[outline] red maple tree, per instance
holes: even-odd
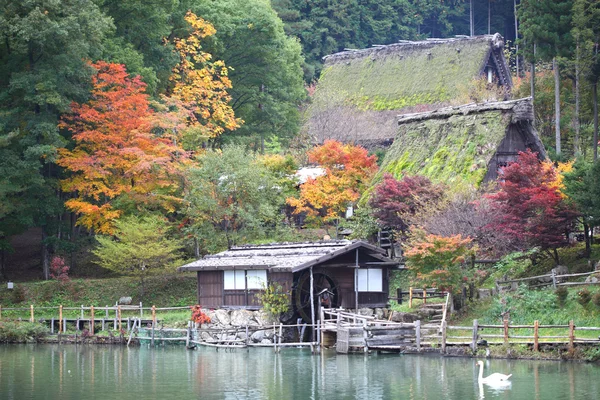
[[[178,181],[172,177],[179,174],[178,165],[186,156],[167,131],[160,137],[152,133],[153,112],[149,105],[149,97],[144,91],[146,86],[139,77],[129,77],[123,65],[100,61],[91,65],[99,72],[93,77],[91,99],[85,104],[72,103],[72,114],[63,117],[59,126],[72,132],[75,145],[74,150],[60,149],[58,163],[72,174],[61,182],[63,190],[76,193],[74,197],[66,201],[66,207],[80,215],[78,223],[99,233],[111,233],[112,223],[122,212],[115,204],[115,199],[125,199],[136,204],[142,203],[171,210],[177,200],[172,194]]]
[[[406,176],[399,180],[395,179],[391,174],[385,174],[382,182],[376,186],[373,196],[370,201],[370,205],[374,208],[374,215],[377,219],[379,224],[383,226],[398,230],[404,233],[408,230],[411,216],[415,215],[418,211],[427,205],[441,199],[444,193],[442,185],[433,184],[428,178],[421,176]]]
[[[498,184],[500,189],[495,193],[486,196],[497,211],[492,222],[485,227],[508,237],[515,243],[525,246],[538,246],[542,249],[553,250],[553,256],[558,264],[558,257],[557,248],[568,244],[568,233],[577,214],[574,208],[560,190],[561,182],[553,165],[547,161],[539,161],[536,153],[528,151],[519,153],[517,162],[511,163],[500,171]]]

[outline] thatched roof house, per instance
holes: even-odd
[[[399,115],[397,121],[397,134],[383,161],[381,171],[392,173],[396,177],[406,174],[426,176],[435,181],[456,184],[464,183],[477,186],[484,182],[497,179],[497,169],[515,160],[519,152],[528,149],[538,153],[540,159],[546,159],[545,149],[532,123],[534,118],[531,97],[517,100],[479,104],[471,104],[455,107],[449,107],[430,112]]]
[[[499,34],[473,37],[460,37],[448,39],[433,39],[415,42],[408,41],[360,50],[349,50],[326,57],[324,68],[308,111],[308,131],[317,142],[332,139],[357,143],[365,146],[390,144],[396,132],[395,116],[402,112],[426,111],[452,104],[462,104],[470,102],[473,89],[480,78],[488,79],[491,87],[502,87],[509,91],[512,85],[510,73],[503,54],[504,40]]]
[[[262,305],[255,296],[266,284],[277,283],[292,294],[293,310],[306,320],[311,319],[311,292],[316,303],[319,294],[325,290],[328,294],[328,306],[349,308],[366,307],[384,307],[388,302],[389,278],[389,268],[398,268],[398,262],[387,258],[385,250],[362,241],[332,240],[331,241],[292,243],[275,243],[263,245],[251,245],[239,246],[217,254],[209,255],[179,268],[178,271],[192,271],[197,273],[198,281],[198,302],[208,308],[258,308]]]

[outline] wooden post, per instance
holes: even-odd
[[[154,304],[152,307],[152,324],[153,326],[156,325],[156,307]]]
[[[575,335],[574,328],[575,330],[574,322],[575,321],[571,320],[569,322],[569,351],[571,351],[571,353],[574,349],[574,343]]]
[[[154,347],[155,345],[154,338],[155,340],[155,326],[153,323],[151,331],[151,346]]]
[[[191,333],[191,327],[192,321],[188,321],[188,323],[186,333],[186,348],[188,348],[189,350],[189,345]]]
[[[117,308],[117,314],[119,330],[120,334],[122,331],[122,319],[121,308],[120,304]]]
[[[30,306],[30,322],[34,323],[34,307],[32,303]]]
[[[140,319],[144,318],[143,317],[143,305],[141,301],[140,303]]]
[[[509,342],[509,332],[508,334],[509,326],[508,328],[509,323],[508,319],[504,319],[503,321],[504,333],[504,343],[506,346]]]
[[[473,323],[472,342],[471,347],[474,354],[477,350],[478,329],[478,320],[474,318]]]
[[[61,305],[59,305],[59,324],[58,331],[59,333],[62,332],[62,328],[63,312],[63,306]]]
[[[418,320],[416,321],[415,322],[415,327],[416,343],[417,351],[420,352],[421,348],[421,322],[422,321]]]
[[[51,321],[51,334],[54,334],[55,322],[54,318],[52,318]]]
[[[534,345],[533,350],[537,352],[538,350],[539,352],[539,322],[540,321],[536,320],[534,322]]]
[[[402,290],[403,289],[399,288],[397,290],[397,300],[398,304],[402,304]]]
[[[276,327],[277,326],[273,325],[273,334],[274,352],[276,353],[278,352],[277,345],[277,332]],[[314,343],[315,335],[315,328],[314,321],[312,327],[313,337],[313,341]],[[311,270],[312,272],[312,267]],[[312,289],[312,284],[311,287]]]
[[[442,321],[442,327],[441,325],[442,330],[442,334],[441,353],[444,354],[445,354],[446,350],[447,330],[447,323],[444,319],[444,321]]]
[[[554,268],[551,272],[552,281],[553,285],[553,288],[556,289],[556,274]]]
[[[277,339],[279,344],[279,351],[281,350],[281,346],[283,333],[283,325],[284,324],[280,323],[279,330],[279,334]],[[319,335],[317,335],[317,340],[320,340],[318,339]],[[320,324],[316,325],[319,326],[319,325]]]
[[[81,305],[81,315],[80,319],[82,319],[83,321],[84,317],[84,305]]]
[[[94,333],[94,324],[95,312],[93,304],[90,308],[91,315],[90,318],[90,333],[93,337]]]
[[[312,342],[315,342],[316,338],[316,333],[315,328],[316,324],[315,317],[314,293],[314,283],[313,268],[311,265],[310,270],[310,295],[311,311],[312,333]]]
[[[426,304],[427,293],[426,292],[426,288],[421,289],[423,290],[422,301],[423,299],[423,304]]]
[[[105,308],[105,318],[108,319],[109,317],[108,305],[106,305]]]
[[[246,323],[245,331],[246,335],[245,344],[248,345],[249,341],[249,329],[247,324]]]
[[[412,287],[409,287],[409,308],[412,308],[413,289]]]
[[[364,345],[363,349],[364,353],[368,353],[368,341],[367,343],[368,338],[367,323],[366,319],[364,320],[363,321],[363,335]]]

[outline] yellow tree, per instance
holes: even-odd
[[[310,179],[300,187],[300,198],[288,198],[287,203],[295,208],[294,214],[305,212],[309,217],[318,219],[324,213],[323,222],[337,220],[346,207],[357,200],[377,169],[376,156],[368,156],[367,150],[359,146],[347,145],[329,139],[321,146],[315,148],[308,153],[309,161],[320,166],[325,170],[325,174],[314,179]]]
[[[170,97],[188,111],[185,131],[186,141],[191,147],[209,139],[217,137],[226,130],[235,130],[242,123],[241,119],[236,119],[229,103],[231,98],[227,90],[231,88],[231,82],[228,77],[228,69],[223,61],[217,60],[213,62],[212,55],[202,50],[201,41],[207,37],[215,34],[216,30],[210,23],[188,11],[185,18],[192,28],[190,35],[185,38],[175,39],[174,44],[181,61],[174,68],[170,79],[173,85],[171,90]]]

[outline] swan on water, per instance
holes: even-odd
[[[499,373],[494,373],[484,378],[483,375],[483,361],[478,361],[477,363],[479,366],[479,372],[478,381],[479,383],[494,384],[506,384],[511,383],[508,381],[512,374],[507,375]]]

